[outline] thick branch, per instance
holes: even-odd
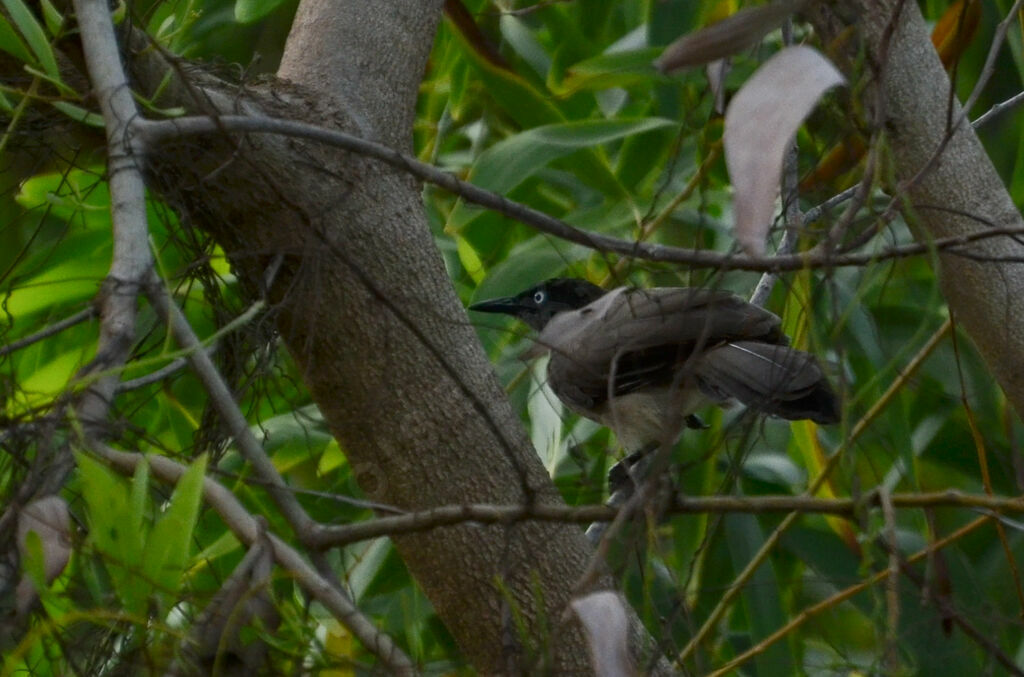
[[[127,134],[131,121],[139,115],[121,63],[119,49],[106,0],[76,0],[74,4],[82,38],[82,44],[94,94],[100,105],[106,128],[108,152],[108,173],[113,229],[113,258],[101,297],[101,324],[97,355],[92,365],[95,370],[111,370],[110,374],[99,379],[83,394],[79,407],[79,414],[87,425],[99,424],[105,418],[113,397],[118,377],[116,371],[110,369],[124,363],[134,342],[137,295],[152,265],[145,208],[145,188],[138,160],[142,150],[141,145],[133,144]]]
[[[1024,225],[1019,213],[974,132],[964,119],[915,2],[904,0],[855,0],[853,13],[873,70],[875,105],[880,107],[888,140],[909,206],[911,226],[920,242],[969,235],[989,229],[1006,232]],[[940,255],[940,278],[947,301],[958,322],[966,329],[1019,414],[1024,412],[1024,300],[1024,244],[1019,237],[1005,236],[978,241],[954,255]],[[824,41],[839,40],[848,26],[822,2],[811,14]]]

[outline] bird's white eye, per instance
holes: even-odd
[[[533,300],[535,304],[540,305],[545,301],[546,297],[545,292],[541,291],[536,291],[533,296]]]

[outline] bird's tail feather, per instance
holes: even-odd
[[[789,420],[810,419],[824,424],[837,422],[840,418],[839,402],[815,358],[810,354],[785,346],[756,342],[741,341],[723,345],[705,353],[693,368],[701,387],[709,396],[721,399],[733,398],[754,409]]]

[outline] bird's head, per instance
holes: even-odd
[[[585,280],[573,278],[554,278],[534,286],[512,297],[496,298],[471,305],[469,309],[479,312],[500,313],[513,316],[521,320],[537,331],[541,331],[556,314],[581,308],[593,302],[606,293],[604,289]]]

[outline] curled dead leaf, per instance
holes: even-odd
[[[767,5],[745,9],[697,31],[683,36],[669,45],[654,63],[655,67],[666,74],[687,68],[709,63],[735,54],[757,43],[763,36],[781,26],[785,20],[804,5],[807,0],[778,0]]]
[[[600,591],[574,599],[571,603],[572,608],[579,618],[583,626],[591,657],[591,663],[596,677],[622,677],[636,674],[628,649],[629,621],[624,602],[617,593],[610,591]]]
[[[765,239],[771,222],[785,154],[795,133],[822,95],[828,90],[846,81],[831,62],[814,49],[804,46],[795,46],[784,49],[765,62],[734,96],[726,112],[723,138],[726,161],[734,191],[735,236],[747,252],[753,255],[763,255]]]
[[[43,573],[47,583],[51,582],[63,571],[71,556],[70,531],[70,517],[66,502],[60,497],[51,495],[34,501],[26,505],[19,514],[17,532],[17,542],[20,556],[23,562],[34,555],[33,550],[28,544],[29,533],[37,534],[41,547]],[[26,573],[19,582],[15,593],[17,610],[21,614],[26,613],[38,596],[33,581]]]

